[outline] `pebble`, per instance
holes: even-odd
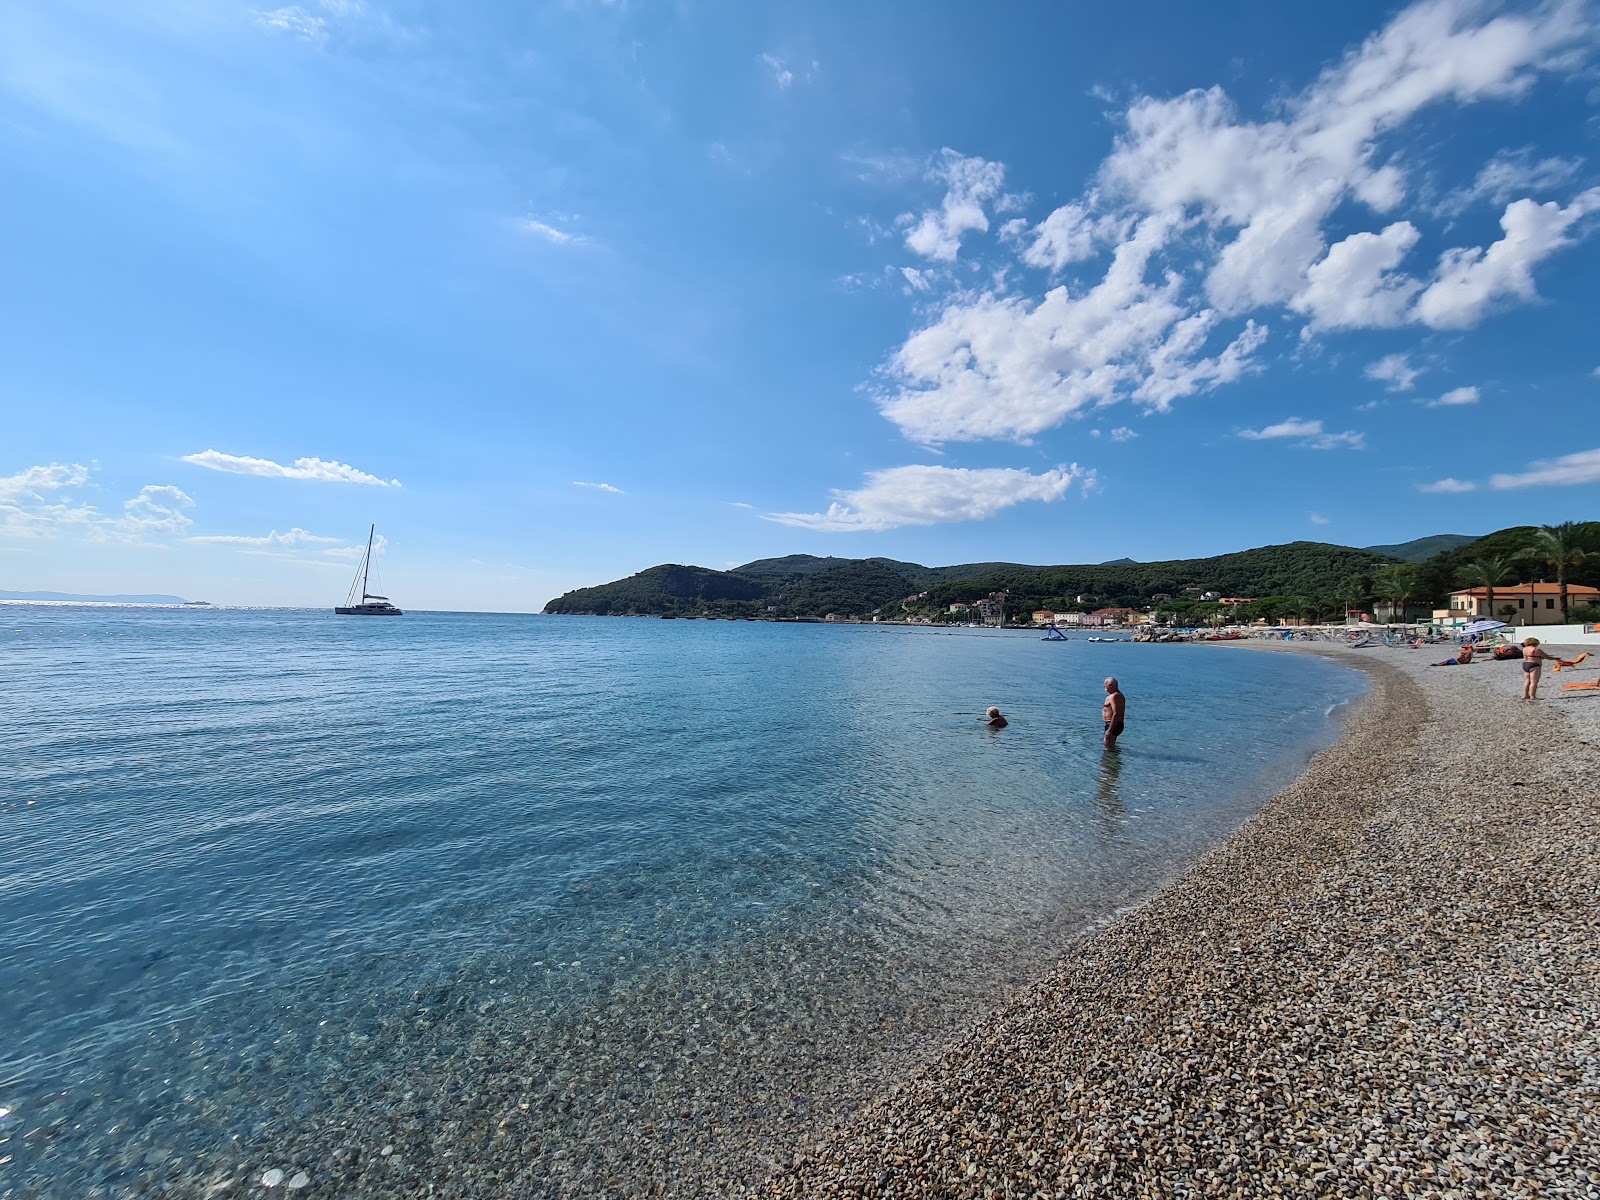
[[[1600,772],[1600,703],[1520,703],[1521,672],[1494,663],[1431,671],[1422,652],[1328,650],[1371,673],[1374,687],[1338,744],[1316,757],[1306,775],[1167,891],[1069,953],[1053,971],[903,1087],[852,1115],[827,1141],[743,1194],[764,1197],[1092,1197],[1301,1195],[1319,1195],[1600,1196],[1586,1165],[1600,1162],[1600,855],[1593,831],[1600,817],[1593,781]]]

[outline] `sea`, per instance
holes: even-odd
[[[227,1194],[261,1183],[311,1195],[420,1194],[446,1179],[463,1195],[717,1194],[772,1164],[926,1060],[1058,960],[1075,942],[1146,898],[1243,823],[1332,740],[1364,677],[1324,659],[1223,646],[1044,640],[1030,631],[417,612],[390,619],[336,617],[328,611],[21,604],[0,609],[0,1198]],[[1103,751],[1100,705],[1111,674],[1128,694],[1127,731],[1118,752]],[[986,706],[999,705],[1010,725],[985,727]]]

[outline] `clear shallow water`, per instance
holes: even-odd
[[[306,1172],[318,1193],[426,1180],[485,1163],[484,1194],[509,1182],[574,1195],[715,1173],[742,1137],[771,1145],[851,1102],[1049,965],[1054,950],[1152,888],[1240,823],[1336,735],[1328,713],[1361,691],[1361,677],[1321,660],[1209,646],[1043,643],[1028,633],[720,622],[418,614],[379,622],[307,612],[0,606],[0,1110],[0,1195],[203,1194],[208,1183],[271,1167]],[[1100,680],[1114,672],[1131,698],[1123,752],[1107,758],[1099,747]],[[1013,723],[995,733],[978,716],[993,702]]]

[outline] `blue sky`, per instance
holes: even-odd
[[[670,560],[718,567],[790,552],[961,561],[1073,562],[1194,556],[1305,538],[1359,545],[1592,516],[1600,466],[1600,339],[1594,335],[1600,213],[1600,11],[1594,3],[1152,4],[1131,15],[1112,6],[703,2],[425,3],[414,0],[148,0],[140,5],[24,0],[0,8],[0,144],[7,166],[0,372],[0,589],[172,593],[224,603],[329,605],[342,597],[370,521],[384,537],[383,584],[406,607],[534,611],[553,595]]]

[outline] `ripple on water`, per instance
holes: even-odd
[[[190,1189],[243,1181],[281,1189],[388,1192],[452,1171],[480,1171],[485,1195],[516,1179],[567,1195],[716,1174],[741,1153],[758,1158],[847,1105],[1027,979],[1063,943],[1147,890],[1237,824],[1332,734],[1325,713],[1361,685],[1325,663],[1194,647],[1115,647],[1131,713],[1124,754],[1105,756],[1098,746],[1099,648],[880,629],[423,615],[377,627],[311,613],[27,611],[3,700],[0,742],[26,800],[0,809],[0,934],[15,950],[0,966],[0,1136],[22,1186],[47,1196]],[[1001,702],[1013,724],[996,735],[976,720],[985,705]]]

